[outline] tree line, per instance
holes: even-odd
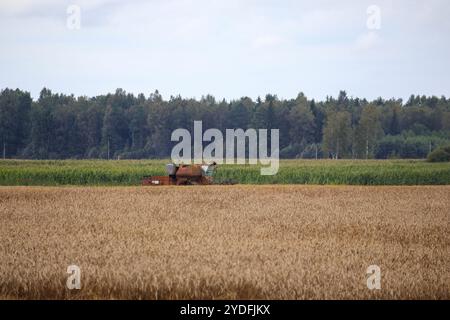
[[[118,88],[114,93],[92,97],[57,94],[44,87],[36,101],[31,98],[30,93],[17,89],[3,89],[0,94],[0,146],[3,158],[48,159],[79,159],[86,158],[119,159],[168,158],[175,142],[171,142],[171,132],[178,128],[186,128],[192,132],[194,120],[202,120],[204,129],[217,128],[223,132],[227,129],[248,128],[280,129],[280,157],[285,158],[355,158],[359,159],[422,158],[437,147],[450,144],[450,99],[443,97],[412,95],[405,103],[400,99],[377,99],[373,101],[348,96],[345,91],[341,91],[337,98],[327,97],[324,102],[308,99],[302,92],[294,99],[280,99],[275,95],[269,94],[255,101],[248,97],[230,101],[225,100],[217,101],[211,94],[198,99],[188,99],[173,95],[165,101],[157,90],[147,97],[143,94],[135,95]]]

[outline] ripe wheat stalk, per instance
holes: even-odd
[[[450,299],[450,196],[450,187],[333,187],[305,186],[200,186],[194,187],[83,187],[0,187],[0,298],[43,299],[117,299],[341,299],[345,298]],[[366,268],[374,264],[380,266],[382,273],[382,289],[370,291],[366,285]],[[66,286],[67,268],[71,263],[81,268],[81,290],[68,290]]]

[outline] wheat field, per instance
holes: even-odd
[[[141,187],[0,187],[0,299],[300,299],[425,299],[450,299],[450,186],[418,187],[294,186],[250,186]],[[67,267],[74,264],[81,268],[81,290],[66,289]],[[366,269],[370,264],[381,267],[381,290],[368,290]]]

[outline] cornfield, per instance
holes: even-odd
[[[197,186],[193,187],[0,187],[0,298],[41,299],[114,299],[118,298],[131,299],[337,299],[349,298],[450,299],[450,196],[450,186],[405,187],[326,186]],[[66,288],[67,267],[74,264],[81,268],[81,290],[70,290]],[[381,270],[381,290],[368,290],[366,269],[371,265],[378,265]]]
[[[220,165],[216,175],[216,182],[232,181],[241,184],[303,184],[326,185],[450,185],[450,163],[427,163],[421,160],[389,160],[383,161],[371,160],[367,161],[349,160],[334,161],[330,160],[282,160],[278,174],[274,176],[260,176],[260,166],[242,165]],[[142,177],[146,175],[165,175],[164,165],[171,160],[127,160],[115,161],[93,160],[37,161],[8,160],[0,162],[0,185],[83,185],[126,186],[139,185]]]

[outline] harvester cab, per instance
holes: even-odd
[[[216,168],[216,163],[214,162],[210,164],[194,165],[177,164],[171,163],[166,165],[167,176],[149,176],[143,177],[142,181],[142,185],[158,186],[163,185],[206,185],[213,184],[213,175]]]

